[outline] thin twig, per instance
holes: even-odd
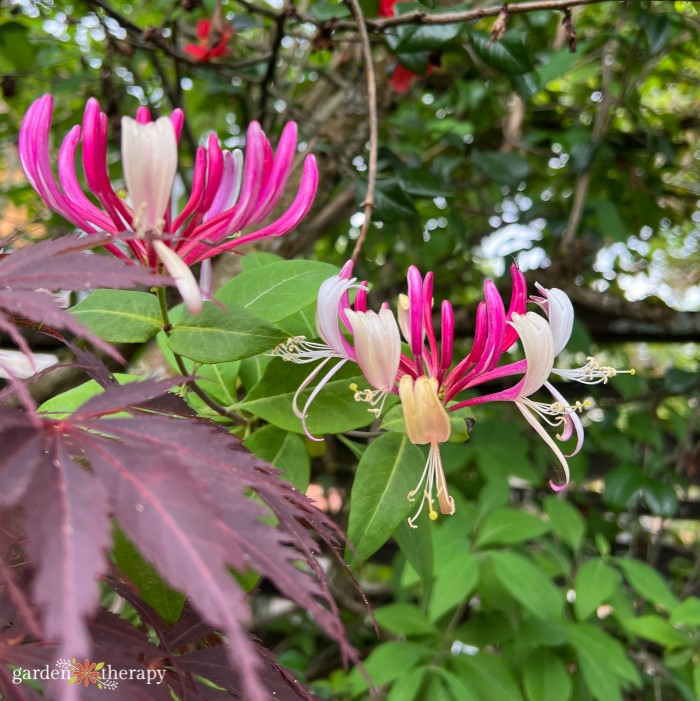
[[[203,390],[199,386],[185,366],[183,357],[173,351],[174,358],[180,373],[185,379],[184,385],[198,397],[210,408],[222,416],[239,425],[248,425],[250,422],[242,416],[230,411],[216,402]],[[165,334],[169,336],[172,331],[173,326],[170,320],[167,306],[165,288],[158,288],[157,295],[161,317],[163,324],[162,329]]]
[[[227,409],[213,400],[197,383],[194,379],[188,379],[185,384],[189,390],[193,392],[198,397],[210,408],[220,415],[228,419],[233,423],[240,425],[249,425],[249,421],[243,417]],[[187,369],[181,356],[177,353],[173,353],[176,363],[181,374],[186,377],[190,374]]]
[[[370,42],[362,10],[357,0],[347,0],[351,8],[358,26],[365,63],[368,101],[370,151],[369,156],[367,190],[364,205],[364,221],[357,241],[352,254],[352,260],[357,261],[359,255],[367,235],[371,220],[372,212],[374,205],[374,195],[376,180],[378,141],[378,128],[376,82]]]
[[[269,126],[265,124],[266,106],[270,86],[274,84],[276,65],[280,49],[285,33],[284,27],[287,17],[286,13],[282,12],[277,16],[276,21],[271,51],[266,73],[261,84],[259,120],[264,127]]]

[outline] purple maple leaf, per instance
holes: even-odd
[[[232,567],[240,571],[252,568],[265,575],[281,593],[302,605],[338,644],[345,658],[357,658],[347,640],[325,576],[315,556],[319,546],[305,525],[312,524],[316,535],[333,548],[342,542],[341,531],[304,496],[279,477],[275,469],[251,455],[237,439],[218,426],[194,418],[159,413],[171,403],[159,399],[179,379],[114,385],[84,403],[72,416],[58,420],[3,409],[0,441],[11,448],[0,457],[0,494],[11,494],[6,504],[22,503],[26,517],[27,549],[34,571],[33,601],[42,606],[43,637],[57,642],[60,657],[88,655],[91,638],[88,621],[98,607],[98,576],[107,570],[106,551],[110,543],[111,516],[172,587],[185,592],[202,618],[227,638],[226,654],[243,697],[250,701],[266,701],[269,697],[264,672],[269,666],[244,627],[250,615],[245,593],[228,570]],[[16,483],[20,461],[30,467],[31,477]],[[58,698],[69,699],[74,687],[67,685]]]
[[[114,258],[97,254],[90,249],[115,242],[115,237],[108,235],[81,237],[75,235],[38,243],[15,251],[0,258],[0,331],[7,333],[16,345],[27,354],[31,354],[26,342],[16,327],[18,322],[57,337],[56,329],[64,330],[89,341],[97,348],[118,360],[122,360],[120,354],[110,345],[95,336],[77,321],[74,316],[60,306],[57,298],[49,290],[82,290],[102,288],[130,288],[142,286],[163,286],[172,282],[169,277],[157,274],[148,269],[126,264]]]

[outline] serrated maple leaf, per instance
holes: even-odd
[[[40,331],[45,327],[64,330],[91,342],[95,347],[118,360],[122,360],[120,354],[110,345],[95,336],[77,321],[74,316],[61,307],[56,297],[48,290],[84,290],[102,288],[122,289],[143,286],[162,286],[172,282],[169,278],[140,267],[125,264],[117,259],[97,254],[89,249],[113,244],[116,238],[110,235],[98,235],[83,237],[75,235],[38,243],[15,251],[0,258],[0,331],[6,332],[21,350],[30,355],[29,348],[16,327],[20,320]]]
[[[260,656],[244,627],[250,613],[245,594],[229,571],[230,566],[242,572],[252,567],[266,576],[282,593],[303,606],[338,644],[346,659],[356,654],[348,643],[324,573],[314,557],[318,546],[303,524],[314,523],[318,535],[332,547],[342,540],[341,532],[300,493],[277,476],[277,471],[248,453],[237,439],[219,427],[193,418],[158,413],[158,397],[180,380],[148,381],[107,388],[80,406],[72,416],[54,421],[40,415],[29,418],[11,410],[0,429],[0,440],[13,448],[0,457],[0,494],[16,476],[19,459],[33,465],[32,482],[13,487],[12,504],[24,498],[28,550],[34,569],[34,600],[42,605],[44,636],[57,640],[59,657],[88,656],[88,618],[97,608],[99,592],[96,578],[108,568],[105,556],[113,516],[146,559],[150,561],[171,586],[186,593],[201,616],[226,636],[228,660],[238,676],[242,696],[249,701],[267,700]],[[68,699],[70,693],[68,685],[59,698]],[[32,441],[32,432],[44,439]],[[259,500],[250,497],[253,489]]]

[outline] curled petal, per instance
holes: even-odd
[[[570,475],[568,463],[562,452],[555,442],[539,422],[535,418],[527,407],[522,402],[516,401],[515,404],[528,422],[536,431],[553,452],[559,460],[564,471],[565,480],[563,485],[556,485],[550,480],[550,487],[555,491],[562,491],[568,486],[570,479]]]
[[[201,312],[203,308],[203,296],[198,284],[187,264],[170,248],[163,242],[157,240],[153,242],[153,246],[160,260],[173,279],[178,290],[188,310],[192,314],[197,314]]]

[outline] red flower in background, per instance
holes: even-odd
[[[394,14],[394,6],[398,0],[379,0],[379,8],[378,13],[379,17],[392,17]]]
[[[208,61],[213,58],[226,56],[229,52],[228,43],[235,33],[233,27],[225,22],[220,28],[213,25],[218,24],[208,19],[202,19],[197,21],[196,30],[196,34],[199,41],[197,44],[188,44],[184,47],[184,51],[197,61]]]
[[[433,66],[429,65],[424,74],[416,74],[401,64],[397,64],[393,71],[389,82],[392,89],[397,93],[402,94],[409,91],[414,81],[420,78],[428,77],[433,71]],[[379,0],[379,4],[378,13],[379,17],[393,17],[395,6],[399,0]]]

